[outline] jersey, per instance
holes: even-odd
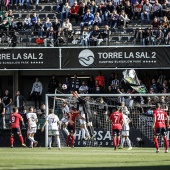
[[[12,113],[10,116],[11,129],[12,128],[19,128],[20,126],[20,121],[24,120],[23,119],[22,116],[18,113]]]
[[[155,128],[166,128],[165,122],[167,117],[168,117],[167,113],[162,109],[159,109],[159,108],[155,110],[154,111],[153,117],[155,118]]]
[[[112,122],[112,129],[116,129],[121,130],[122,128],[123,114],[117,111],[115,112],[113,112],[110,116],[109,118]]]
[[[72,113],[72,114],[71,120],[75,123],[76,119],[76,117],[80,116],[80,114],[76,113]],[[69,121],[68,123],[70,124]]]
[[[68,105],[66,105],[63,107],[62,108],[63,117],[64,117],[68,114],[66,113],[69,113],[69,109]]]
[[[48,121],[48,130],[58,130],[58,126],[57,122],[59,122],[59,119],[57,115],[53,114],[50,114],[46,117],[46,121]]]
[[[127,115],[123,114],[123,122],[122,131],[129,131],[130,129],[129,124],[130,120]]]
[[[38,114],[34,113],[30,112],[32,113],[27,113],[27,119],[30,119],[30,127],[37,127],[36,123],[37,115]]]

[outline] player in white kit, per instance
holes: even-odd
[[[69,133],[67,129],[68,122],[69,118],[70,112],[69,108],[66,102],[67,101],[63,101],[62,106],[62,114],[63,114],[62,118],[60,122],[63,129],[67,136],[68,136]]]
[[[38,143],[38,142],[34,140],[34,136],[37,130],[37,124],[38,120],[37,115],[38,114],[34,113],[34,109],[35,108],[31,107],[30,106],[29,111],[26,116],[28,121],[28,127],[27,134],[27,138],[31,141],[30,148],[33,148],[33,143],[34,145],[34,147],[36,147]]]
[[[53,136],[57,137],[56,138],[59,150],[61,150],[60,140],[59,136],[60,122],[58,116],[54,114],[54,110],[52,109],[50,109],[49,112],[50,114],[46,117],[46,121],[45,121],[41,131],[43,132],[44,131],[44,127],[48,124],[48,149],[51,149],[52,137]]]
[[[80,123],[80,125],[82,136],[82,140],[90,139],[90,134],[89,133],[86,125],[86,121],[82,119],[79,119]],[[83,107],[80,103],[78,109],[80,111],[80,115],[84,118],[85,118],[85,113],[84,112]]]
[[[123,116],[123,123],[124,121],[122,128],[122,134],[121,143],[119,147],[119,149],[122,149],[124,145],[125,140],[126,141],[128,146],[128,150],[131,150],[132,149],[131,142],[129,138],[129,131],[130,129],[129,124],[131,121],[128,116],[128,115],[124,113]]]

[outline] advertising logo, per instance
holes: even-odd
[[[87,49],[86,49],[82,51],[81,51],[78,57],[79,58],[79,62],[81,65],[86,67],[92,64],[93,64],[94,60],[94,55],[92,51]]]

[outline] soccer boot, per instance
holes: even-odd
[[[130,147],[126,150],[132,150],[132,147]]]
[[[34,147],[37,147],[38,141],[35,141],[34,143]]]
[[[158,149],[157,148],[156,153],[159,153],[161,151]]]
[[[123,149],[123,147],[121,146],[119,146],[118,149]]]
[[[168,153],[168,150],[165,150],[165,153]]]
[[[11,145],[11,149],[12,148],[15,146]]]
[[[23,142],[22,147],[27,147],[25,143],[24,144]]]

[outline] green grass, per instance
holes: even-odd
[[[155,153],[155,148],[134,148],[130,152],[125,149],[119,150],[114,151],[114,148],[91,147],[73,148],[62,148],[62,150],[57,150],[59,149],[53,147],[50,151],[46,148],[0,148],[0,169],[77,169],[89,169],[97,170],[104,169],[102,170],[111,169],[127,169],[131,170],[135,169],[150,170],[154,169],[155,170],[160,169],[158,170],[170,169],[170,153],[164,153],[164,149],[162,147],[160,153]]]

